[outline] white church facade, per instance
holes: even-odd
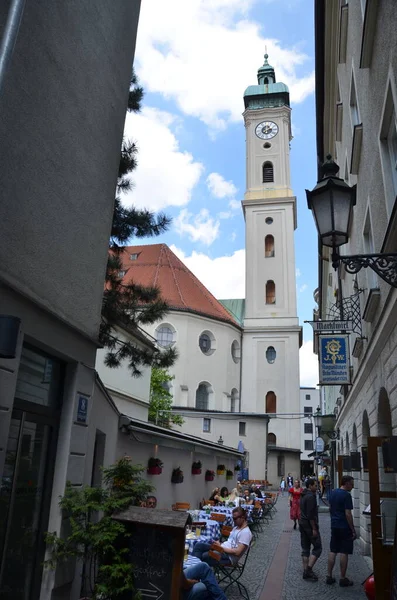
[[[299,367],[299,349],[301,333],[297,318],[294,243],[294,230],[296,226],[296,201],[290,186],[289,146],[291,139],[291,112],[287,85],[276,82],[274,69],[269,65],[265,54],[265,64],[258,70],[258,85],[248,87],[244,95],[245,109],[243,116],[246,129],[247,187],[242,205],[246,224],[246,299],[217,300],[165,244],[158,244],[126,247],[122,255],[122,275],[125,280],[158,287],[171,310],[162,321],[147,327],[146,332],[162,347],[176,345],[180,357],[169,371],[173,378],[171,389],[175,410],[184,417],[182,432],[244,450],[250,479],[266,479],[274,485],[287,473],[300,474]]]

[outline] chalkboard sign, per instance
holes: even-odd
[[[363,466],[363,471],[365,472],[369,472],[368,461],[368,447],[366,446],[362,446],[361,451]]]
[[[128,533],[127,541],[136,591],[141,593],[142,600],[174,600],[179,598],[183,563],[186,524],[191,522],[190,514],[183,512],[132,507],[127,510],[114,516],[115,520],[122,521],[126,528]]]

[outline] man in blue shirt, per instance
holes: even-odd
[[[340,587],[349,587],[354,583],[346,577],[346,573],[348,564],[348,555],[353,553],[353,543],[356,537],[352,513],[353,505],[350,491],[354,488],[354,478],[350,476],[343,476],[341,482],[341,487],[333,491],[330,496],[331,534],[330,551],[328,561],[328,574],[326,580],[326,584],[332,584],[336,581],[332,574],[337,554],[340,553],[340,569],[341,577],[339,583]]]

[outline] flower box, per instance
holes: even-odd
[[[205,481],[213,481],[215,476],[215,472],[210,470],[207,470],[205,474]]]
[[[179,468],[173,470],[171,478],[171,483],[178,484],[183,482],[184,480],[184,478],[183,471]]]
[[[149,474],[154,475],[158,475],[162,473],[162,468],[158,466],[154,466],[156,467],[148,467],[147,472]]]
[[[196,461],[192,463],[192,468],[191,472],[193,475],[197,475],[201,474],[202,465],[201,461]]]
[[[217,474],[220,475],[224,475],[226,471],[226,469],[225,465],[219,464],[217,467]]]
[[[233,471],[229,470],[227,470],[226,473],[226,480],[232,480],[234,476]]]
[[[162,473],[163,462],[158,458],[150,457],[148,463],[147,473],[153,475],[158,475]]]

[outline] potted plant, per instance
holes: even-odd
[[[163,462],[158,458],[156,458],[150,457],[148,463],[147,473],[153,475],[157,475],[162,473]]]
[[[212,470],[206,470],[205,477],[205,481],[213,481],[215,476],[215,472]]]
[[[125,551],[125,547],[131,547],[130,534],[125,524],[112,518],[114,513],[140,504],[154,488],[142,475],[144,468],[140,465],[134,465],[129,457],[123,457],[113,465],[102,469],[103,475],[103,487],[84,487],[80,489],[75,489],[69,481],[66,485],[65,492],[59,503],[65,519],[68,524],[62,537],[55,532],[47,532],[45,538],[50,550],[49,557],[44,563],[46,568],[55,569],[57,565],[63,566],[68,561],[77,560],[81,575],[79,597],[92,599],[118,598],[124,595],[135,599],[138,592],[135,588],[130,553]]]
[[[182,483],[184,479],[183,472],[180,468],[181,467],[176,467],[178,468],[173,469],[171,479],[171,483]]]
[[[201,461],[197,461],[192,463],[192,473],[193,475],[197,475],[201,474],[202,465]]]
[[[226,472],[226,479],[229,480],[233,479],[233,471],[228,469]]]
[[[221,464],[220,463],[217,467],[217,474],[220,475],[224,475],[226,470],[226,469],[225,465]]]
[[[240,465],[237,464],[234,468],[234,471],[239,472],[241,469]]]

